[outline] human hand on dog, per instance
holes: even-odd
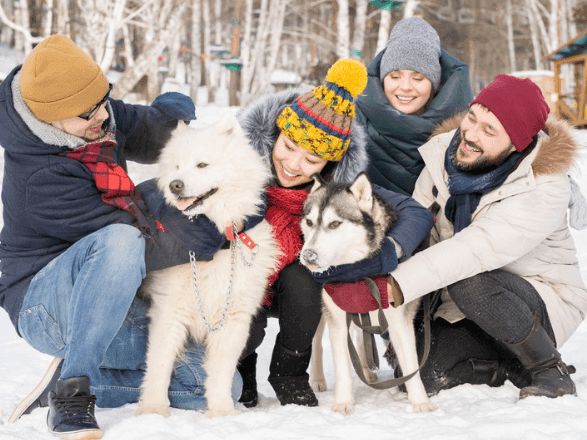
[[[152,103],[148,111],[148,116],[149,120],[158,124],[175,127],[178,120],[183,120],[187,125],[192,120],[196,120],[195,107],[193,101],[189,96],[175,92],[168,92],[158,96]]]
[[[182,213],[179,209],[166,203],[163,195],[157,187],[155,179],[151,179],[141,183],[137,187],[147,207],[148,212],[162,224],[164,231],[162,236],[157,237],[161,248],[170,248],[170,240],[174,241],[186,250],[194,252],[197,260],[211,260],[214,254],[222,247],[226,240],[225,236],[219,232],[215,225],[206,217],[202,215],[191,218]]]
[[[404,298],[403,293],[399,285],[392,275],[387,276],[387,283],[388,299],[390,299],[390,305],[395,308],[396,308],[404,304]]]
[[[397,267],[398,261],[394,245],[390,239],[385,239],[379,253],[372,257],[354,263],[334,266],[323,272],[316,273],[312,273],[314,280],[320,283],[347,282],[355,282],[360,279],[366,277],[370,277],[378,275],[387,274]]]

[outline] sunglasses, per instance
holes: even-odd
[[[87,112],[84,113],[77,116],[78,117],[87,121],[93,118],[99,110],[107,101],[109,97],[109,95],[113,87],[111,83],[109,83],[109,90],[100,102]]]

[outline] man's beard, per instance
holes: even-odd
[[[463,163],[458,160],[457,153],[464,139],[462,132],[459,132],[457,143],[457,147],[450,153],[450,157],[456,168],[460,171],[475,175],[484,174],[497,168],[506,161],[510,154],[511,148],[506,149],[494,157],[483,156],[483,154],[476,160],[472,163]],[[468,145],[480,150],[483,151],[479,146],[474,143],[466,141]]]

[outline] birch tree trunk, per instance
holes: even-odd
[[[124,42],[125,52],[125,56],[126,64],[127,68],[132,68],[134,64],[134,55],[133,51],[132,42],[129,29],[127,25],[123,25],[122,29]]]
[[[190,91],[190,95],[196,104],[198,100],[198,90],[202,80],[202,19],[201,0],[192,0],[191,9],[191,17],[192,21],[191,34],[191,42],[190,75],[189,79]]]
[[[28,8],[28,2],[24,1],[19,1],[13,12],[13,20],[9,19],[1,3],[0,4],[0,21],[15,31],[15,49],[16,63],[21,64],[25,57],[32,49],[32,44],[42,41],[45,37],[33,37],[30,28]]]
[[[289,0],[273,0],[272,5],[274,4],[273,13],[271,32],[271,42],[270,46],[269,59],[265,67],[262,83],[257,83],[260,87],[253,89],[252,94],[253,96],[257,96],[267,90],[270,84],[270,76],[275,68],[278,55],[279,55],[281,39],[283,28],[286,5]]]
[[[536,24],[536,20],[533,9],[531,4],[533,0],[526,0],[528,18],[531,37],[534,55],[536,68],[538,70],[542,69],[541,55],[540,42],[540,37],[538,33],[538,25]]]
[[[211,88],[211,63],[212,61],[210,57],[211,53],[211,16],[209,0],[202,0],[202,17],[204,22],[203,47],[204,60],[203,64],[204,68],[203,75],[203,82],[207,89],[208,96],[206,98],[206,102],[211,102],[210,94],[212,93]]]
[[[51,35],[53,18],[53,0],[45,0],[43,4],[43,8],[44,12],[42,19],[43,24],[42,25],[42,34],[44,38],[46,38]]]
[[[550,12],[548,20],[549,26],[549,37],[547,41],[546,40],[547,54],[559,47],[559,0],[550,0],[551,5]]]
[[[150,8],[141,10],[141,17],[152,26],[146,29],[145,36],[145,45],[143,50],[136,58],[133,66],[128,68],[117,82],[112,91],[112,97],[116,99],[123,99],[143,76],[148,75],[148,85],[147,100],[152,101],[160,91],[157,78],[157,59],[163,51],[166,46],[170,46],[173,39],[177,32],[180,32],[182,22],[180,18],[185,14],[186,1],[173,2],[166,0],[162,3],[155,1],[149,4]]]
[[[367,21],[366,14],[367,12],[368,0],[355,0],[356,12],[354,24],[353,39],[351,57],[358,60],[362,60],[365,40],[365,33]]]
[[[236,15],[237,17],[235,23],[233,24],[231,45],[231,57],[238,57],[240,53],[240,44],[241,24],[243,0],[237,0],[236,10]],[[240,83],[239,70],[230,70],[229,101],[229,105],[234,106],[238,105],[238,91]]]
[[[167,76],[170,78],[176,78],[177,74],[177,69],[181,44],[181,32],[177,32],[172,38],[172,42],[169,49],[169,66]]]
[[[416,7],[420,5],[420,0],[409,0],[405,3],[404,7],[404,11],[403,18],[406,18],[414,16],[415,11]]]
[[[350,30],[349,19],[349,0],[337,0],[338,9],[337,14],[337,37],[336,52],[339,59],[344,59],[349,58],[350,54],[349,41]]]
[[[107,30],[102,58],[96,60],[100,65],[102,69],[105,73],[109,71],[113,61],[116,48],[116,38],[119,31],[122,26],[122,20],[127,1],[128,0],[116,0],[112,8],[109,12],[107,23],[109,24]]]
[[[256,83],[261,80],[259,72],[261,70],[266,48],[266,43],[269,33],[270,19],[270,15],[268,11],[269,4],[268,0],[261,0],[260,9],[260,14],[255,37],[254,48],[250,62],[251,70],[249,74],[249,85],[247,85],[247,90],[251,91],[260,87]],[[256,76],[259,80],[255,81]]]
[[[240,104],[243,105],[248,102],[249,96],[249,91],[251,67],[251,49],[252,19],[253,1],[251,0],[245,0],[244,23],[244,33],[241,48],[241,54],[240,54],[243,64],[241,71],[241,75],[240,90],[241,88]]]
[[[67,0],[58,0],[56,19],[56,33],[64,35],[69,33],[68,10],[68,5]]]
[[[378,36],[376,48],[376,53],[378,53],[384,49],[385,49],[390,34],[391,20],[391,11],[383,9],[381,11],[380,23],[378,32]]]
[[[515,44],[514,40],[513,19],[512,0],[507,0],[506,7],[506,18],[505,16],[507,31],[508,50],[509,56],[510,72],[513,72],[517,70],[516,63]]]

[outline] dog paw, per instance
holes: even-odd
[[[166,418],[169,417],[168,407],[164,405],[158,404],[148,404],[140,403],[137,412],[136,410],[135,416],[143,415],[148,414],[158,414]]]
[[[241,412],[235,409],[227,409],[229,410],[223,409],[224,410],[218,409],[214,409],[216,410],[210,410],[206,411],[205,416],[208,418],[212,418],[216,417],[233,415],[237,415],[241,414]]]
[[[324,392],[328,390],[325,379],[323,377],[322,379],[313,380],[309,383],[311,387],[314,392]]]
[[[377,381],[377,376],[376,372],[369,370],[371,369],[365,368],[363,369],[364,375],[368,383],[373,383]]]
[[[344,416],[348,416],[352,414],[354,411],[354,405],[351,403],[339,403],[333,405],[332,410],[341,414]]]
[[[436,408],[432,403],[428,401],[429,402],[416,403],[412,403],[412,407],[414,412],[430,412],[436,410]]]

